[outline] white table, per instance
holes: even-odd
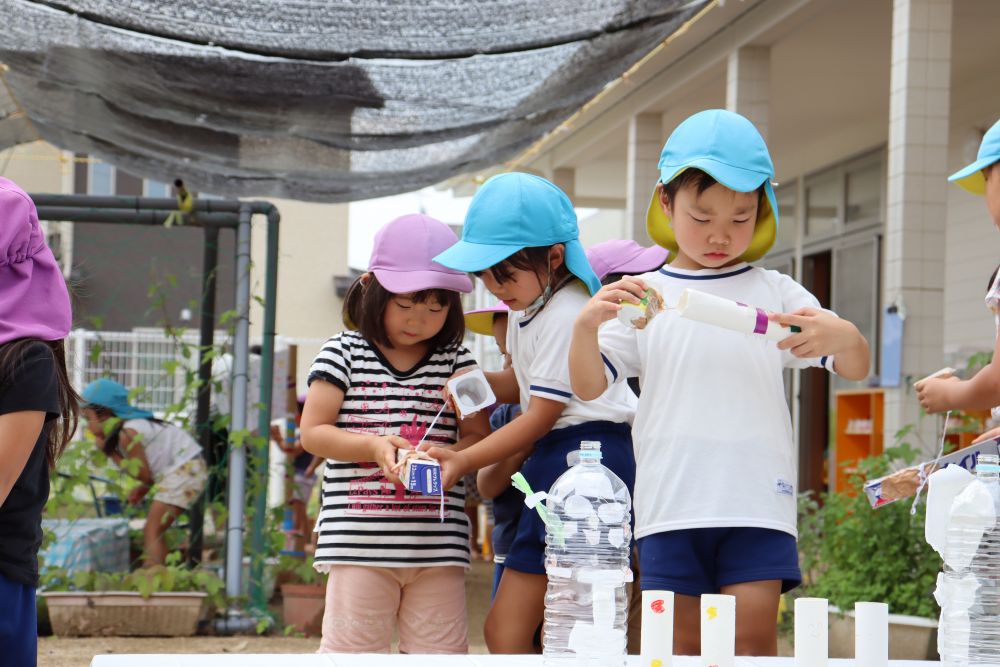
[[[410,655],[360,654],[356,655],[334,654],[300,654],[294,655],[268,654],[237,655],[227,654],[176,654],[172,655],[101,655],[94,658],[90,667],[245,667],[273,667],[280,664],[294,665],[294,667],[376,667],[380,665],[391,665],[395,667],[541,667],[543,663],[540,655]],[[793,658],[760,658],[736,657],[736,667],[793,667]],[[916,661],[889,661],[890,667],[938,667],[940,662]],[[673,667],[700,667],[700,657],[674,657]],[[846,659],[830,659],[829,667],[852,667],[855,661]],[[640,667],[640,656],[629,656],[628,667]]]

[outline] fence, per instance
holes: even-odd
[[[135,404],[141,408],[162,415],[170,405],[178,405],[184,398],[186,370],[197,371],[199,334],[194,329],[172,337],[160,329],[138,329],[130,332],[107,332],[84,330],[72,330],[67,341],[67,365],[74,387],[79,391],[90,382],[102,377],[109,377],[130,388],[143,388],[144,392],[136,397]],[[232,341],[229,332],[215,332],[215,346],[226,346]],[[189,405],[182,408],[181,413],[193,412],[193,396]]]

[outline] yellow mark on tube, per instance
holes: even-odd
[[[715,620],[718,612],[717,607],[714,606],[706,608],[706,613],[709,620]]]

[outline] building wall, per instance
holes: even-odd
[[[342,300],[335,295],[333,276],[347,274],[348,240],[348,206],[307,203],[289,200],[271,199],[281,213],[277,291],[276,333],[298,346],[298,391],[305,391],[308,367],[325,339],[343,329],[341,314]],[[252,231],[252,294],[263,298],[264,292],[266,245],[266,223],[262,218],[254,223]],[[251,303],[251,337],[261,336],[263,309],[255,298]]]
[[[992,349],[996,331],[993,319],[983,303],[987,280],[1000,261],[1000,238],[990,221],[983,198],[968,193],[951,184],[948,188],[948,217],[946,221],[945,270],[945,287],[944,352],[950,363],[963,361],[972,352]],[[980,81],[958,81],[952,91],[951,117],[952,121],[949,143],[949,173],[974,160],[982,132],[1000,117],[1000,85],[983,86]]]

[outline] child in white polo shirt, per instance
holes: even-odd
[[[567,468],[567,454],[578,449],[582,440],[600,440],[603,462],[631,488],[635,476],[629,422],[633,413],[626,398],[627,386],[617,386],[596,401],[584,402],[571,393],[568,362],[570,323],[600,284],[580,245],[575,212],[566,194],[545,179],[522,173],[506,173],[491,178],[477,192],[468,211],[460,242],[434,259],[453,269],[474,272],[487,288],[511,310],[507,326],[507,349],[512,357],[513,369],[486,374],[500,403],[520,402],[523,414],[463,452],[431,450],[441,461],[445,485],[465,474],[535,447],[520,470],[534,490],[547,490]],[[505,568],[485,628],[485,638],[491,653],[534,653],[533,637],[542,619],[547,581],[544,564],[545,530],[536,512],[523,511],[505,561]]]
[[[653,240],[671,251],[671,263],[659,270],[605,286],[583,309],[575,322],[570,360],[573,393],[581,398],[596,398],[628,377],[640,375],[642,388],[633,431],[637,468],[634,504],[642,589],[666,589],[676,593],[674,653],[695,656],[700,650],[700,594],[719,592],[736,596],[736,647],[738,655],[776,655],[776,620],[780,593],[800,583],[796,544],[796,456],[782,378],[783,367],[823,366],[849,379],[861,379],[868,374],[869,346],[854,325],[820,308],[816,298],[787,276],[748,265],[768,251],[776,235],[777,213],[772,186],[773,166],[763,139],[747,119],[725,110],[702,111],[683,122],[666,141],[659,165],[661,173],[648,213],[648,229]],[[802,329],[776,345],[757,334],[745,334],[684,319],[671,309],[652,317],[640,331],[615,319],[622,302],[637,303],[648,287],[656,290],[668,306],[677,304],[683,289],[692,288],[771,311],[773,320]]]

